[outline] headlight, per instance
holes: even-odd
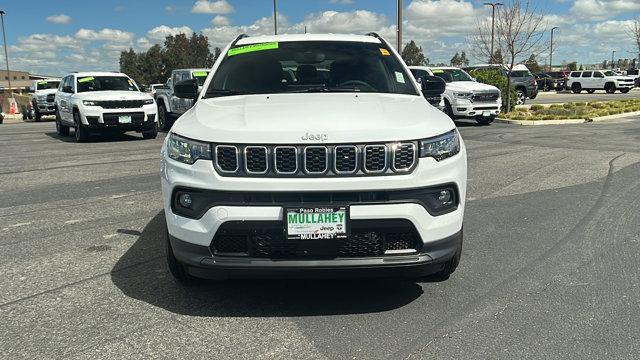
[[[83,100],[83,105],[88,106],[99,106],[98,102],[96,101],[87,100]]]
[[[152,99],[148,99],[144,100],[143,104],[146,105],[153,104],[154,102],[154,100]]]
[[[471,92],[454,92],[454,97],[458,98],[467,99],[472,97],[473,93]]]
[[[431,138],[420,140],[419,145],[419,157],[432,157],[437,161],[439,161],[454,156],[460,152],[460,142],[458,133],[454,128],[454,130],[439,136]]]
[[[212,160],[210,144],[189,139],[187,139],[171,133],[167,145],[167,153],[170,158],[187,164],[193,164],[197,159]]]

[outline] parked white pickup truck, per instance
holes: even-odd
[[[168,79],[165,87],[156,89],[154,96],[158,105],[158,122],[160,130],[168,131],[173,124],[173,121],[193,106],[195,100],[177,98],[174,94],[173,84],[183,80],[196,79],[200,89],[204,83],[211,69],[178,69],[172,71],[171,77]]]
[[[461,118],[474,118],[479,124],[484,125],[491,123],[500,112],[502,102],[500,90],[496,87],[478,82],[462,69],[455,67],[433,67],[411,66],[410,70],[416,78],[428,75],[442,78],[446,83],[446,90],[442,95],[444,99],[444,112],[448,114],[452,119]]]
[[[35,121],[40,121],[42,116],[55,114],[55,95],[61,80],[58,78],[47,78],[49,79],[38,80],[34,81],[30,90],[32,91],[31,100],[34,113]]]

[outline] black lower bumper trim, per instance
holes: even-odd
[[[197,277],[213,279],[246,278],[272,278],[345,277],[416,277],[425,276],[438,272],[443,269],[444,263],[453,257],[462,242],[462,230],[446,238],[425,244],[420,254],[360,258],[340,258],[321,260],[275,260],[241,257],[213,256],[209,247],[197,245],[169,236],[174,255],[178,261],[188,267],[189,273]]]

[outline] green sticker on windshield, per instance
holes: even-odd
[[[230,49],[227,54],[229,56],[246,53],[265,50],[274,49],[278,49],[278,42],[271,42],[269,43],[265,43],[253,44]]]
[[[432,69],[432,73],[437,74],[441,74],[445,72],[441,69]]]
[[[89,82],[95,80],[95,78],[93,77],[86,77],[78,79],[78,83],[82,83]]]
[[[205,71],[196,71],[191,74],[195,77],[207,77],[208,75],[209,74]]]
[[[36,83],[38,84],[36,85],[46,85],[49,83],[46,81],[40,81]]]

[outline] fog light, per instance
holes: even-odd
[[[446,205],[450,203],[452,196],[451,197],[451,192],[448,190],[441,190],[438,195],[438,199],[441,203],[442,205]]]
[[[179,202],[181,206],[186,208],[190,208],[192,204],[192,199],[190,195],[191,194],[184,193],[179,196]]]

